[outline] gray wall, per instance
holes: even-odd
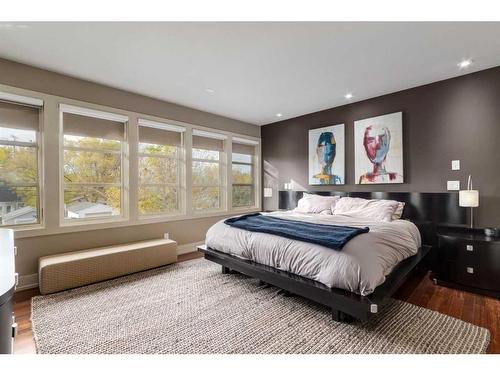
[[[19,251],[16,260],[16,271],[23,277],[37,272],[38,257],[49,255],[98,247],[139,241],[149,239],[162,238],[164,233],[168,232],[171,238],[177,241],[179,245],[188,244],[204,240],[207,229],[225,216],[183,220],[152,224],[130,226],[97,230],[58,234],[23,238],[14,240]]]
[[[260,128],[254,125],[186,107],[162,101],[44,70],[6,60],[0,58],[0,84],[31,90],[39,92],[111,107],[194,124],[256,137],[260,137]],[[91,232],[87,231],[22,238],[15,239],[18,252],[16,260],[16,268],[21,277],[37,273],[37,262],[39,257],[64,252],[161,237],[166,232],[181,245],[202,241],[208,228],[224,216],[200,218],[187,220],[95,230]]]
[[[262,154],[264,165],[264,185],[282,189],[284,183],[292,180],[310,190],[445,192],[447,180],[460,180],[462,189],[466,186],[467,174],[472,174],[475,186],[480,192],[480,206],[476,211],[476,223],[481,226],[500,226],[500,174],[498,166],[500,159],[500,66],[475,73],[407,90],[266,125],[262,129]],[[355,185],[354,180],[354,120],[403,111],[404,165],[405,183],[389,185]],[[346,123],[346,185],[325,187],[308,186],[308,130],[338,123]],[[275,190],[272,198],[264,198],[264,208],[276,209],[277,199]],[[454,158],[461,161],[461,171],[451,171],[451,162]]]

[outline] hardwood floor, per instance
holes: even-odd
[[[16,292],[14,296],[14,313],[18,327],[18,331],[17,336],[14,342],[14,354],[32,354],[36,352],[31,325],[31,298],[39,293],[38,289],[30,289],[24,291]]]
[[[397,292],[394,297],[398,299],[442,313],[489,329],[491,334],[490,344],[488,348],[488,353],[500,353],[500,300],[457,290],[434,285],[431,281],[427,273],[416,272]],[[15,341],[14,349],[16,354],[35,354],[35,347],[32,334],[30,317],[31,313],[31,297],[38,295],[38,288],[17,292],[14,297],[14,310],[18,327],[18,335]],[[179,261],[184,261],[201,257],[201,253],[195,252],[179,256]]]

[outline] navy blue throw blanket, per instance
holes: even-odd
[[[369,227],[360,228],[345,226],[321,224],[284,219],[255,213],[227,219],[223,222],[230,226],[254,232],[258,232],[271,234],[296,240],[320,245],[337,250],[341,250],[348,241],[360,234],[369,232]]]

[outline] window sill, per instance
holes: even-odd
[[[155,215],[150,215],[140,216],[137,221],[137,225],[153,224],[155,223],[166,222],[184,220],[187,218],[187,215],[182,213],[177,213],[177,214]]]
[[[23,234],[24,233],[28,233],[34,231],[42,231],[46,229],[46,227],[42,224],[34,224],[32,225],[24,225],[16,227],[2,226],[2,228],[9,229],[13,229],[15,234],[15,237],[18,238],[18,236]]]
[[[107,224],[126,222],[130,220],[128,218],[118,216],[114,218],[103,219],[99,218],[91,219],[81,219],[69,220],[65,219],[60,223],[60,227],[72,227],[87,226]]]
[[[234,208],[229,212],[232,214],[240,214],[247,213],[256,212],[260,211],[260,208],[255,206],[253,207],[242,207]]]
[[[255,207],[238,210],[225,211],[223,210],[200,212],[194,213],[191,215],[160,216],[148,218],[145,217],[135,220],[121,218],[112,220],[102,221],[104,220],[69,223],[61,223],[58,227],[50,228],[41,226],[26,228],[13,228],[15,232],[15,239],[20,239],[24,238],[45,236],[88,231],[109,229],[133,226],[180,221],[191,220],[214,217],[227,217],[247,213],[259,211],[259,207]]]
[[[230,211],[219,209],[215,209],[217,210],[193,210],[193,215],[194,217],[198,217],[208,215],[214,215],[226,213],[226,212],[229,213]]]

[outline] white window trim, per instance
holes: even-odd
[[[234,205],[232,199],[231,202],[231,206],[233,209],[237,209],[252,208],[256,206],[256,192],[258,187],[256,185],[256,156],[251,154],[252,158],[252,162],[251,163],[241,162],[236,162],[232,161],[231,163],[231,167],[236,164],[237,165],[244,165],[249,166],[251,167],[252,177],[252,183],[250,184],[246,184],[236,183],[232,182],[231,186],[231,190],[232,190],[234,186],[248,186],[252,188],[253,188],[254,198],[254,202],[252,205],[236,206]],[[233,137],[233,141],[234,143],[234,139]]]
[[[60,177],[59,184],[59,227],[74,227],[82,225],[88,225],[96,223],[102,223],[129,222],[129,165],[128,160],[129,156],[128,135],[128,125],[129,117],[113,113],[61,103],[59,105],[59,173]],[[63,114],[68,113],[112,121],[123,122],[124,126],[124,141],[120,142],[121,146],[120,151],[110,150],[111,153],[120,153],[120,171],[121,179],[120,183],[88,183],[88,185],[101,186],[120,186],[121,194],[120,211],[120,215],[108,217],[104,217],[74,218],[70,219],[65,217],[64,189],[67,185],[64,180],[64,152],[67,148],[64,144]],[[69,147],[71,149],[75,149],[92,152],[101,152],[101,150],[91,150],[85,148]],[[75,185],[87,185],[87,183],[75,183]]]
[[[169,156],[143,153],[139,151],[140,141],[138,138],[136,147],[137,153],[137,190],[136,194],[137,212],[137,220],[144,224],[152,220],[156,220],[177,218],[186,216],[187,211],[186,204],[187,195],[186,180],[186,134],[187,130],[184,125],[178,125],[175,121],[163,120],[152,120],[139,116],[137,122],[137,129],[141,126],[149,127],[169,131],[178,132],[182,134],[181,147],[178,147],[176,159],[178,164],[178,184],[158,184],[158,186],[175,186],[178,188],[179,210],[174,212],[157,213],[149,214],[140,214],[138,205],[139,201],[139,190],[141,185],[140,181],[139,158],[145,157],[174,158]]]
[[[186,128],[181,126],[155,121],[139,118],[138,121],[138,126],[142,126],[164,130],[183,133],[186,131]]]
[[[212,159],[208,159],[196,158],[191,157],[191,161],[190,166],[192,171],[194,161],[195,162],[200,162],[218,164],[219,168],[219,183],[215,185],[194,185],[191,179],[191,189],[190,193],[191,201],[192,203],[192,194],[193,188],[218,187],[219,189],[219,207],[215,208],[207,209],[196,209],[192,206],[192,213],[196,215],[203,213],[213,213],[222,212],[226,211],[226,199],[227,189],[226,187],[227,183],[225,179],[224,160],[226,158],[226,154],[225,149],[223,152],[219,151],[219,158],[216,160]],[[193,131],[193,135],[199,136],[201,134]],[[212,136],[208,138],[219,139],[227,139],[225,138],[216,138]],[[191,147],[191,156],[193,149],[200,149]],[[203,132],[206,134],[208,132]]]
[[[157,218],[185,215],[184,195],[185,187],[185,176],[183,164],[183,151],[184,147],[178,147],[175,157],[165,155],[153,154],[138,152],[138,160],[143,157],[149,157],[163,159],[172,159],[177,161],[177,183],[161,183],[151,184],[147,183],[145,184],[140,182],[140,168],[138,167],[137,179],[138,185],[138,194],[141,187],[177,187],[178,211],[159,213],[145,214],[141,214],[138,206],[138,215],[140,220],[145,219],[159,217]],[[139,197],[137,197],[137,201],[139,202]]]
[[[0,91],[0,100],[3,101],[12,102],[10,103],[25,105],[38,107],[42,108],[44,104],[43,100],[39,98],[20,95],[2,91],[1,93]]]
[[[225,140],[229,137],[225,134],[219,133],[211,131],[207,131],[195,128],[193,128],[192,133],[193,136],[197,136],[215,139],[221,140]]]
[[[251,139],[242,138],[238,137],[232,137],[232,142],[234,143],[238,143],[243,144],[256,146],[259,145],[259,142]]]
[[[125,123],[129,122],[129,117],[115,113],[102,111],[88,108],[71,105],[66,104],[62,103],[59,107],[60,107],[60,112],[65,113],[74,114],[89,117],[118,122]]]
[[[38,230],[43,229],[45,224],[44,215],[44,206],[45,202],[44,191],[44,157],[43,148],[44,100],[38,97],[21,95],[6,91],[0,91],[0,100],[12,103],[13,104],[37,107],[39,110],[39,116],[38,129],[35,133],[37,143],[25,142],[1,141],[0,144],[5,145],[36,148],[37,152],[37,182],[32,185],[37,188],[38,192],[37,200],[38,204],[37,211],[37,217],[38,219],[36,223],[30,223],[7,225],[0,225],[0,228],[10,228],[16,230]],[[21,186],[29,186],[25,184]]]
[[[174,222],[204,218],[212,218],[216,219],[260,210],[261,206],[260,192],[261,188],[260,174],[261,146],[260,138],[243,134],[165,118],[143,113],[130,111],[34,91],[0,84],[0,92],[5,92],[20,96],[37,98],[38,102],[30,104],[43,103],[39,137],[39,164],[40,224],[26,224],[11,227],[15,232],[15,238],[25,238],[124,227],[149,224]],[[185,213],[180,215],[138,218],[131,206],[128,207],[128,217],[111,221],[96,220],[91,222],[79,221],[65,225],[61,225],[60,202],[61,154],[60,150],[61,142],[60,137],[61,130],[59,118],[61,104],[79,108],[83,107],[93,111],[118,114],[130,119],[126,127],[127,145],[128,156],[137,146],[136,139],[133,134],[137,128],[138,118],[169,125],[179,126],[185,128],[184,160],[186,179],[186,188]],[[202,131],[212,134],[220,134],[222,138],[227,139],[225,150],[226,155],[224,172],[226,176],[226,198],[224,209],[216,211],[193,212],[190,208],[190,193],[191,185],[188,177],[190,176],[191,138],[193,132]],[[256,206],[242,209],[231,207],[230,171],[231,165],[230,147],[232,137],[256,142]],[[135,175],[137,171],[132,162],[127,160],[127,167],[123,174],[128,184],[128,190],[123,196],[133,203],[137,191],[130,191],[136,181]],[[46,203],[56,211],[45,212]],[[122,117],[112,117],[113,121],[122,119]],[[135,142],[130,143],[129,137]]]
[[[232,141],[231,146],[232,147],[232,143],[238,143],[243,144],[250,145],[254,146],[253,163],[253,170],[254,202],[254,206],[232,206],[232,196],[228,203],[233,211],[244,210],[249,210],[253,211],[261,209],[261,193],[262,189],[261,176],[261,140],[251,137],[245,137],[235,136],[230,140]],[[229,166],[231,175],[232,176],[232,148],[231,149],[231,165]],[[231,177],[231,190],[230,188],[232,194],[232,179]]]

